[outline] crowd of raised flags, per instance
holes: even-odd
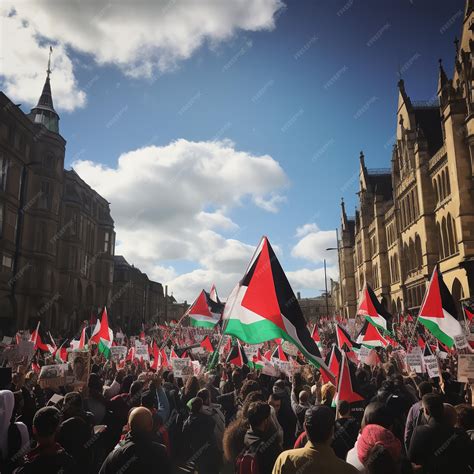
[[[392,317],[378,300],[370,286],[366,284],[360,295],[356,318],[359,323],[359,330],[342,317],[326,317],[309,327],[282,268],[268,240],[265,236],[257,248],[243,277],[232,291],[225,305],[219,298],[214,284],[209,292],[202,290],[181,319],[173,324],[143,326],[139,336],[126,337],[119,329],[115,334],[110,326],[106,307],[93,326],[84,323],[76,340],[65,340],[58,346],[49,332],[44,331],[39,322],[29,339],[33,343],[36,354],[31,365],[37,370],[46,355],[58,362],[66,362],[68,351],[87,350],[102,354],[106,360],[111,357],[112,346],[126,346],[122,359],[116,361],[120,367],[128,362],[148,364],[150,369],[172,368],[172,360],[177,358],[198,359],[202,371],[208,370],[221,361],[240,367],[245,364],[270,375],[278,375],[280,370],[290,375],[307,363],[319,368],[324,380],[333,382],[337,388],[338,397],[358,398],[352,387],[351,371],[361,362],[375,364],[383,362],[385,351],[399,351],[403,357],[417,345],[427,356],[471,351],[466,332],[474,313],[470,308],[464,308],[464,315],[457,315],[456,305],[444,282],[438,268],[434,269],[416,320],[411,315]],[[138,353],[137,345],[146,346],[147,351]],[[324,334],[325,350],[322,345],[320,334]]]

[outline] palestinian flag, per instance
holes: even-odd
[[[176,353],[174,349],[175,348],[172,348],[170,354],[170,359],[175,358],[179,358],[179,357]]]
[[[82,330],[81,335],[78,346],[78,349],[84,349],[86,345],[86,326],[84,326]]]
[[[309,331],[298,301],[276,256],[267,238],[263,237],[253,257],[243,278],[234,289],[229,297],[224,310],[224,333],[233,335],[247,343],[256,344],[279,338],[286,340],[294,344],[303,354],[307,359],[321,369],[328,371],[329,376],[334,380],[334,375],[330,374],[322,358],[319,350]]]
[[[158,370],[159,365],[161,365],[161,352],[158,347],[155,340],[153,340],[152,351],[153,358],[153,362],[150,367],[155,370]]]
[[[59,363],[66,363],[67,361],[67,345],[68,339],[64,340],[60,347],[55,350],[54,355],[55,360]]]
[[[90,341],[98,344],[98,349],[99,353],[103,354],[107,359],[110,357],[110,347],[112,346],[113,338],[113,331],[109,328],[108,321],[107,311],[105,307],[104,308],[102,315],[101,321],[98,320]]]
[[[324,383],[334,382],[337,387],[337,380],[339,373],[340,364],[342,359],[342,354],[336,345],[333,345],[331,352],[326,356],[325,364],[329,367],[330,372],[336,375],[335,380],[331,380],[324,372],[321,372],[321,376]]]
[[[359,342],[366,347],[370,348],[377,347],[384,347],[384,348],[388,346],[388,341],[382,336],[377,328],[371,324],[366,320],[363,327],[360,332],[358,338],[358,342]]]
[[[271,358],[273,358],[286,362],[289,360],[288,356],[283,350],[281,344],[278,344],[276,348],[274,350],[272,354]]]
[[[357,315],[363,316],[372,324],[384,332],[391,332],[391,325],[392,315],[385,310],[378,300],[370,286],[366,284],[362,290],[359,304],[357,312]]]
[[[470,307],[466,306],[463,307],[465,316],[467,321],[471,322],[474,317],[474,309]]]
[[[145,333],[145,326],[143,322],[142,322],[141,326],[141,330],[139,336],[139,340],[143,342],[145,342],[146,338]]]
[[[317,325],[315,324],[312,331],[311,336],[314,341],[315,341],[317,346],[320,351],[322,347],[320,337],[317,329]]]
[[[363,402],[365,398],[357,392],[357,388],[355,376],[355,366],[351,364],[344,353],[342,353],[342,359],[339,372],[336,396],[335,397],[335,402],[336,406],[339,401],[345,401],[351,404],[359,402]]]
[[[39,321],[35,330],[31,333],[30,338],[30,342],[34,342],[34,347],[35,351],[39,349],[44,352],[49,352],[53,354],[56,348],[55,344],[49,334],[43,333],[40,329],[40,321]]]
[[[454,301],[450,293],[443,280],[442,276],[437,267],[435,267],[421,306],[418,319],[437,339],[450,348],[455,345],[455,337],[464,335],[463,329],[457,318],[457,313]]]
[[[341,325],[336,324],[336,332],[337,342],[339,349],[349,352],[355,349],[357,350],[360,349],[360,345],[356,342],[352,341],[350,336],[345,329],[340,326]]]
[[[261,354],[260,350],[257,350],[257,354],[253,356],[252,360],[252,364],[254,369],[259,370],[263,369],[265,363]]]
[[[197,298],[188,310],[187,313],[190,318],[190,324],[195,327],[213,328],[219,321],[220,315],[212,313],[208,303],[208,299],[207,294],[203,289]]]
[[[135,347],[133,346],[129,348],[126,358],[126,361],[133,361],[135,358]]]
[[[214,353],[214,348],[209,336],[208,334],[202,341],[199,345],[207,351],[212,353],[213,351]]]
[[[170,367],[170,363],[169,363],[167,355],[164,348],[160,350],[160,358],[161,366],[165,368],[166,368]]]
[[[248,359],[244,351],[241,346],[239,341],[237,341],[237,344],[233,346],[229,354],[228,354],[226,362],[234,365],[238,367],[242,367],[244,364],[248,364]]]

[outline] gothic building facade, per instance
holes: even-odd
[[[76,331],[81,322],[110,301],[113,283],[113,259],[115,242],[114,223],[110,214],[109,203],[93,190],[73,171],[65,171],[64,166],[66,140],[59,134],[59,117],[54,108],[50,83],[50,71],[48,66],[47,77],[37,106],[27,115],[4,94],[0,92],[0,333],[10,335],[17,329],[33,327],[39,319],[51,331]]]
[[[360,153],[358,205],[354,217],[348,216],[342,202],[342,221],[340,239],[338,243],[340,268],[339,311],[352,318],[356,311],[357,297],[366,282],[371,285],[379,299],[394,314],[405,312],[416,313],[420,307],[427,283],[435,266],[439,265],[445,281],[457,302],[466,301],[474,297],[474,89],[473,56],[474,2],[468,0],[465,11],[461,41],[456,43],[456,54],[453,77],[449,79],[440,61],[436,104],[412,101],[405,88],[403,80],[399,81],[396,138],[390,169],[371,169],[366,166],[364,154]]]

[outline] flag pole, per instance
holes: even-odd
[[[228,318],[226,318],[223,323],[221,337],[217,346],[215,350],[208,363],[207,369],[210,370],[217,364],[216,358],[218,360],[219,355],[219,351],[223,341],[223,339],[228,322]],[[251,259],[245,273],[246,275],[254,261],[257,251],[260,247],[262,242],[267,236],[263,236],[255,249]],[[232,312],[236,302],[235,297],[232,306],[230,310]],[[224,308],[223,315],[225,311],[225,306]],[[240,286],[240,281],[239,284]]]

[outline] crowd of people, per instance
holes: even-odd
[[[355,382],[363,401],[355,404],[336,396],[336,388],[330,381],[325,383],[316,367],[308,366],[289,377],[283,374],[273,377],[245,365],[238,367],[223,362],[198,376],[176,377],[170,369],[152,370],[149,363],[129,361],[121,367],[97,353],[93,354],[87,382],[79,391],[65,386],[52,388],[39,385],[37,373],[20,364],[0,392],[0,445],[2,473],[149,473],[250,474],[343,473],[394,474],[418,472],[425,474],[474,472],[474,410],[468,385],[456,382],[450,371],[443,370],[439,378],[431,379],[425,374],[406,373],[388,351],[379,365],[370,366],[359,364],[355,373]]]

